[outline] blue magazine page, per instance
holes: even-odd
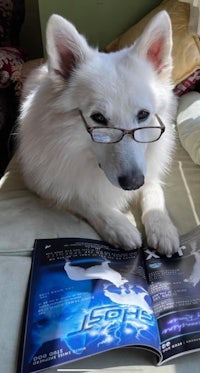
[[[152,297],[154,310],[158,323],[161,341],[162,359],[159,363],[165,362],[170,359],[183,354],[194,352],[200,350],[200,225],[197,228],[188,234],[182,236],[181,241],[182,244],[177,253],[171,257],[162,256],[148,249],[145,250],[146,266],[150,285],[149,292]]]
[[[142,250],[128,251],[121,251],[103,242],[86,239],[61,239],[37,240],[35,245],[29,293],[29,297],[22,360],[21,373],[37,372],[52,366],[56,366],[112,349],[131,345],[150,349],[159,354],[160,340],[155,316],[152,307],[152,301],[149,295],[147,282],[142,254]]]

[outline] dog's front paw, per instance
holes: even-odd
[[[127,217],[122,213],[117,211],[113,211],[111,216],[108,215],[103,217],[102,225],[97,228],[99,233],[103,239],[116,247],[124,248],[124,250],[128,250],[135,249],[141,247],[142,243],[141,236],[139,232],[135,226],[131,224]]]
[[[171,221],[168,215],[160,211],[153,210],[155,211],[150,211],[143,216],[143,224],[144,222],[148,246],[157,250],[162,254],[170,255],[178,251],[179,243],[179,238],[178,233],[176,228]]]

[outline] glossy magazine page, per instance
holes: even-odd
[[[171,257],[162,256],[155,252],[149,250],[145,250],[147,272],[150,285],[149,292],[152,296],[154,312],[156,316],[160,333],[161,345],[161,349],[163,357],[163,362],[168,360],[176,356],[200,350],[200,226],[188,234],[181,237],[181,245],[177,253]]]
[[[117,250],[104,242],[84,239],[62,239],[36,240],[35,245],[29,294],[28,308],[22,359],[21,373],[36,372],[50,367],[59,365],[115,348],[132,345],[150,349],[159,354],[160,341],[157,326],[157,322],[153,313],[151,297],[149,295],[142,254],[142,250],[128,251]]]

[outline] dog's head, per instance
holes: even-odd
[[[171,24],[168,14],[164,11],[153,18],[144,31],[140,38],[130,47],[114,53],[101,53],[90,47],[84,37],[80,35],[72,24],[60,16],[54,15],[49,20],[47,30],[47,46],[49,75],[59,93],[59,106],[61,111],[68,111],[75,108],[79,109],[83,116],[78,114],[81,128],[80,137],[85,130],[84,139],[87,135],[87,141],[91,143],[97,162],[105,173],[107,177],[114,185],[128,190],[137,189],[143,185],[145,176],[148,171],[148,148],[156,145],[148,144],[154,134],[154,129],[134,132],[135,138],[142,142],[138,142],[133,139],[133,134],[125,133],[124,137],[118,141],[122,133],[119,129],[126,130],[159,126],[155,114],[161,114],[161,118],[168,110],[171,99],[171,82],[172,60],[171,56],[172,40]],[[98,130],[94,139],[100,140],[104,143],[94,142],[86,129],[94,127],[103,127],[107,130],[99,137]],[[112,131],[111,143],[107,143],[110,137],[108,131]],[[119,130],[113,130],[114,126]]]

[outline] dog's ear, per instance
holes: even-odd
[[[67,80],[71,75],[73,71],[80,63],[85,61],[92,52],[92,48],[90,48],[87,42],[83,36],[79,34],[75,27],[69,22],[65,19],[59,15],[53,14],[50,18],[47,25],[46,37],[47,43],[48,65],[50,73],[53,73]]]
[[[155,70],[161,78],[170,79],[173,65],[172,64],[172,33],[171,22],[168,14],[166,11],[162,11],[152,18],[152,19],[147,25],[142,34],[136,41],[133,46],[133,50],[140,56],[148,60],[153,66]]]

